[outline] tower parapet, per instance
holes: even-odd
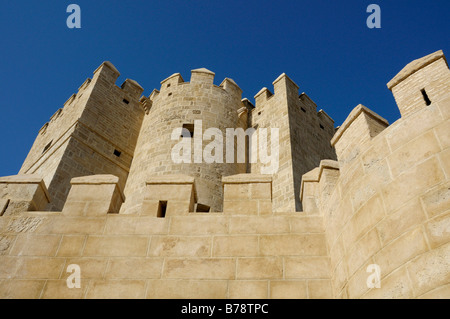
[[[283,72],[273,83],[274,93],[264,86],[255,96],[255,107],[251,112],[251,126],[255,128],[279,128],[279,168],[273,177],[273,210],[278,211],[298,211],[302,209],[300,197],[301,175],[320,164],[321,159],[336,159],[334,148],[330,144],[330,140],[334,133],[334,122],[323,110],[317,112],[317,106],[305,93],[299,94],[299,86]],[[251,163],[251,173],[260,174],[262,163]]]
[[[401,70],[386,86],[392,91],[402,117],[407,116],[412,113],[444,98],[450,96],[450,72],[446,58],[442,50],[440,50],[422,58],[412,61]]]
[[[143,106],[139,99],[143,89],[136,81],[128,79],[119,87],[115,83],[120,74],[111,62],[105,61],[94,72],[92,80],[88,78],[72,96],[64,103],[64,107],[58,110],[47,124],[42,127],[28,155],[23,164],[19,174],[36,174],[43,177],[52,201],[45,209],[50,210],[61,210],[67,197],[70,187],[70,180],[74,177],[98,174],[112,174],[119,177],[119,184],[123,188],[125,184],[132,159],[136,142],[144,113]]]
[[[162,81],[160,90],[155,89],[148,98],[151,103],[151,107],[144,119],[125,191],[127,199],[120,212],[130,214],[142,214],[142,204],[145,198],[146,182],[157,176],[177,175],[181,173],[195,178],[198,204],[204,207],[209,207],[211,211],[221,211],[223,198],[222,177],[247,172],[246,163],[226,163],[224,155],[223,162],[207,163],[203,160],[198,161],[194,157],[194,153],[203,155],[204,148],[212,140],[202,138],[206,130],[210,128],[217,128],[225,138],[226,128],[238,128],[247,129],[247,121],[240,120],[238,111],[242,106],[241,97],[243,92],[234,81],[227,78],[218,86],[214,85],[214,73],[204,68],[191,70],[191,82],[185,82],[179,73],[175,73]],[[176,163],[172,157],[174,146],[181,142],[183,138],[189,138],[188,160]],[[182,127],[190,131],[191,137],[180,137]],[[200,144],[193,142],[197,138]],[[179,134],[172,135],[179,130]]]

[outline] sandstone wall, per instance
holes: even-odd
[[[237,111],[244,106],[241,101],[241,90],[233,80],[225,79],[220,86],[213,85],[214,73],[205,69],[192,70],[191,82],[184,82],[180,74],[175,74],[161,82],[161,91],[154,90],[149,99],[150,106],[144,119],[137,144],[136,151],[130,171],[130,175],[124,191],[127,198],[121,212],[139,214],[144,196],[146,178],[152,176],[178,174],[182,173],[196,178],[198,202],[211,207],[211,211],[222,211],[223,194],[221,182],[222,177],[247,172],[246,164],[226,163],[225,152],[225,146],[226,128],[247,128],[247,122],[240,119],[240,116],[246,116],[246,111],[241,115]],[[194,140],[197,136],[204,145],[198,148],[200,155],[214,139],[202,141],[201,137],[210,128],[217,128],[223,135],[223,150],[222,163],[206,163],[205,159],[201,159],[199,164],[194,162]],[[196,120],[202,120],[202,127],[196,126],[194,130],[194,137],[190,139],[191,150],[190,163],[175,163],[171,156],[173,147],[181,141],[179,134],[176,140],[171,140],[172,132],[176,129],[181,129],[185,124],[193,126]]]
[[[127,215],[117,214],[117,206],[111,204],[123,200],[116,176],[91,176],[73,180],[69,197],[62,212],[24,212],[20,215],[0,217],[0,298],[328,298],[332,297],[332,287],[330,277],[330,260],[321,216],[303,216],[297,213],[274,214],[268,211],[233,210],[225,213],[183,213],[159,218],[154,215]],[[226,201],[234,202],[242,198],[242,192],[250,194],[261,182],[270,186],[270,181],[256,177],[249,184],[243,180],[239,187],[236,180],[225,191]],[[70,274],[66,270],[72,263],[81,267],[81,289],[68,289],[66,281]],[[262,192],[257,198],[270,202],[270,192]],[[179,189],[174,180],[173,187],[166,190],[175,197]]]
[[[450,92],[441,95],[441,99],[399,120],[384,130],[379,129],[386,123],[379,116],[361,106],[354,110],[333,140],[336,145],[339,163],[323,161],[320,167],[304,176],[302,194],[305,204],[305,213],[312,216],[324,216],[325,230],[330,254],[334,297],[343,298],[427,298],[450,297],[450,142],[449,138],[450,112]],[[369,274],[366,269],[372,263],[381,267],[381,289],[369,289],[366,283]],[[355,139],[354,132],[358,132],[359,139]]]

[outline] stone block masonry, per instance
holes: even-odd
[[[213,85],[214,73],[205,69],[192,70],[190,83],[186,83],[179,74],[172,75],[147,97],[139,97],[143,90],[134,80],[127,80],[120,88],[114,84],[119,73],[111,63],[105,62],[94,73],[41,130],[18,176],[0,177],[0,298],[72,299],[93,298],[231,298],[450,298],[450,105],[449,70],[442,50],[407,65],[389,84],[403,117],[391,125],[379,115],[361,104],[355,108],[336,132],[331,118],[323,111],[317,112],[315,103],[305,94],[298,95],[298,87],[285,73],[274,81],[274,94],[264,87],[255,97],[255,106],[241,96],[241,90],[233,80],[225,79],[220,86]],[[218,163],[175,164],[170,159],[172,129],[186,127],[194,136],[209,128],[259,128],[280,127],[280,169],[273,175],[259,175],[260,163]],[[68,266],[76,264],[81,269],[81,289],[68,289]],[[368,286],[369,269],[375,265],[380,269],[380,289]],[[204,122],[202,128],[193,124],[200,119]]]

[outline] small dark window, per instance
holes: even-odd
[[[301,109],[305,114],[306,112],[306,111],[302,106]]]
[[[324,127],[321,123],[320,125],[320,128],[323,129],[324,129]]]
[[[179,137],[185,137],[192,138],[194,135],[194,124],[183,124],[183,129],[187,129],[188,133],[184,130],[183,131],[181,136]]]
[[[260,112],[262,111],[258,112],[258,115],[261,115],[262,112]]]
[[[45,146],[43,151],[42,154],[44,153],[51,147],[53,140]]]
[[[168,96],[171,96],[172,94],[173,93],[168,93]]]
[[[115,149],[113,154],[118,157],[122,156],[121,155],[121,152],[116,149]]]
[[[130,103],[127,99],[123,99],[123,101],[125,104],[129,104]]]
[[[5,204],[4,207],[0,207],[0,216],[3,216],[7,209],[9,205],[10,201],[9,199],[8,199]]]
[[[159,203],[157,215],[158,218],[165,218],[166,214],[167,206],[167,201],[159,201]]]
[[[431,105],[431,101],[428,96],[425,89],[422,89],[421,92],[425,101],[425,102],[427,106]]]
[[[171,86],[170,82],[168,85],[167,83],[167,88]]]
[[[209,213],[210,211],[210,206],[198,203],[196,205],[196,210],[194,211],[201,213]]]

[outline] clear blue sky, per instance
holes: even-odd
[[[272,81],[285,71],[300,87],[300,93],[305,92],[340,125],[355,106],[362,103],[392,122],[399,118],[399,113],[386,83],[409,62],[440,49],[450,57],[450,0],[419,1],[413,0],[314,0],[268,1],[258,0],[221,1],[211,0],[118,1],[112,0],[2,1],[0,8],[0,26],[1,38],[0,63],[1,77],[0,176],[17,174],[40,128],[50,117],[66,101],[103,61],[110,60],[122,74],[117,83],[119,86],[127,77],[136,80],[144,87],[146,96],[166,77],[178,71],[189,82],[191,69],[206,67],[216,73],[215,83],[219,84],[226,77],[233,78],[244,91],[243,96],[253,101],[253,97],[264,85],[272,90]],[[72,3],[78,4],[82,11],[82,29],[68,29],[66,25],[66,7]],[[366,7],[372,3],[380,5],[382,12],[382,29],[368,29]]]

